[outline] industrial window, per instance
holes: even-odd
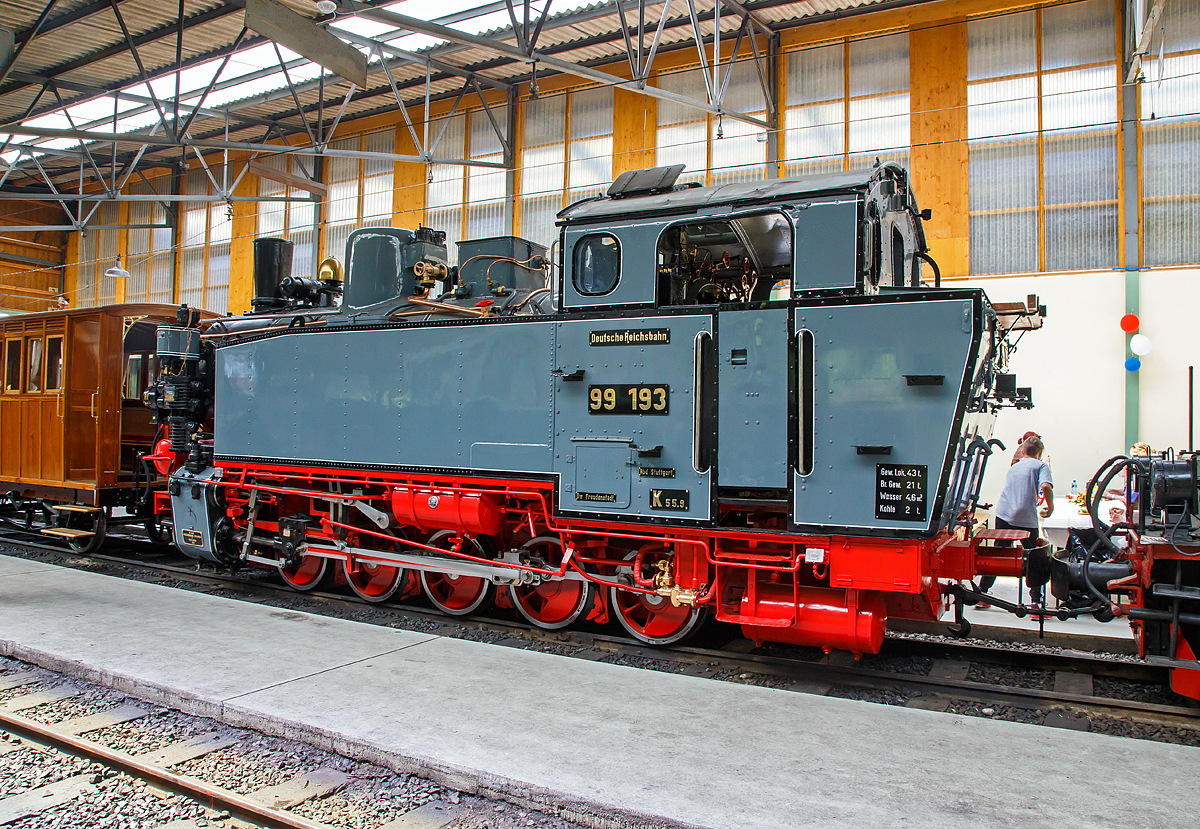
[[[521,165],[519,185],[520,193],[519,236],[549,247],[556,238],[555,215],[566,205],[583,198],[601,193],[612,177],[612,135],[613,93],[610,88],[592,88],[549,97],[528,100],[523,104]]]
[[[441,164],[433,166],[426,193],[426,225],[445,232],[450,263],[457,263],[457,242],[466,239],[479,239],[507,234],[505,208],[506,172],[501,166],[491,167]],[[442,135],[433,151],[438,157],[468,159],[494,165],[504,165],[503,147],[492,121],[493,117],[501,133],[507,132],[507,110],[503,106],[491,105],[491,117],[482,108],[450,117],[448,123],[443,119],[435,119],[431,126],[431,136]]]
[[[764,131],[744,122],[716,116],[697,108],[662,99],[657,102],[656,164],[660,166],[683,163],[686,169],[678,181],[715,185],[766,178],[766,144]],[[728,109],[744,113],[765,121],[766,101],[754,63],[750,60],[740,60],[734,65],[722,103]],[[700,68],[683,72],[659,75],[655,83],[658,88],[702,101],[709,100],[705,78]]]
[[[457,263],[457,242],[463,240],[463,212],[465,175],[463,166],[450,164],[432,165],[430,172],[430,180],[426,187],[425,225],[445,232],[448,257],[451,264]],[[440,133],[441,138],[431,151],[436,153],[439,157],[462,158],[465,146],[466,114],[458,114],[447,119],[437,119],[430,124],[430,135],[436,139]]]
[[[1143,227],[1145,264],[1149,266],[1200,263],[1200,167],[1197,163],[1200,144],[1200,0],[1173,0],[1164,6],[1161,30],[1165,35],[1161,61],[1152,59],[1143,64],[1146,77],[1141,93]]]
[[[587,235],[576,243],[574,255],[573,284],[580,294],[593,296],[606,294],[612,291],[620,280],[621,253],[619,242],[615,237],[606,234]]]
[[[909,40],[906,33],[849,41],[789,53],[786,70],[786,106],[781,156],[787,160],[787,175],[806,175],[868,167],[878,160],[908,165],[910,152]]]
[[[21,351],[22,341],[18,339],[10,339],[5,342],[5,363],[4,392],[19,393],[21,389]]]
[[[155,201],[134,201],[129,204],[129,221],[131,225],[145,224],[168,225],[167,227],[147,228],[131,228],[128,232],[127,253],[124,266],[130,274],[126,291],[126,300],[130,302],[144,302],[168,304],[172,303],[172,279],[174,267],[173,231],[170,214],[162,203]],[[163,194],[170,192],[170,180],[164,178],[155,183],[154,191],[147,183],[141,182],[129,187],[132,194],[147,195],[157,192]]]
[[[343,259],[348,236],[356,227],[371,226],[392,226],[392,203],[393,161],[379,159],[362,159],[326,156],[324,179],[328,185],[324,224],[324,256]],[[387,130],[335,141],[330,145],[331,149],[373,152],[393,154],[395,144],[395,130]]]
[[[231,223],[230,206],[222,201],[189,201],[183,203],[180,261],[179,301],[195,308],[202,308],[222,314],[227,311],[230,268]],[[184,195],[207,196],[212,192],[211,183],[204,169],[192,169],[184,178]],[[224,168],[220,165],[209,165],[209,173],[225,187],[232,182],[226,181]]]
[[[316,219],[316,204],[312,202],[308,191],[262,177],[258,181],[258,197],[285,197],[297,199],[290,202],[275,201],[258,203],[256,237],[286,238],[294,244],[291,275],[299,277],[311,275],[313,267],[314,228]],[[291,154],[282,154],[261,160],[264,165],[293,175],[312,178],[313,158]],[[326,255],[342,257],[344,250],[328,251]]]
[[[506,170],[473,166],[467,168],[466,185],[467,216],[464,231],[466,240],[505,235],[507,231],[505,217]],[[502,107],[491,107],[491,117],[482,109],[470,112],[468,116],[469,131],[466,158],[501,165],[504,161],[503,147],[496,128],[503,134],[507,128],[507,110]],[[494,117],[496,126],[491,123]]]
[[[1105,0],[1088,1],[982,20],[968,22],[968,97],[970,256],[972,273],[1008,273],[1110,267],[1117,263],[1117,76],[1113,6]]]
[[[115,202],[104,202],[96,210],[88,224],[95,227],[84,228],[80,242],[80,250],[75,293],[72,303],[73,307],[93,307],[114,302],[116,294],[115,278],[104,276],[105,271],[114,266],[118,255],[119,231],[112,227],[120,223],[120,206]]]
[[[28,353],[27,386],[27,392],[42,392],[43,354],[44,343],[41,337],[27,339]]]
[[[61,391],[62,387],[63,357],[63,338],[59,336],[47,338],[45,385],[45,391]]]

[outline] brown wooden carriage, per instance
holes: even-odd
[[[176,306],[141,304],[122,304],[0,317],[3,351],[0,366],[0,492],[6,493],[6,503],[31,525],[36,512],[50,526],[42,531],[65,539],[77,550],[89,551],[98,546],[108,522],[141,523],[153,518],[144,502],[148,489],[146,472],[138,457],[151,451],[156,433],[152,413],[142,402],[142,392],[157,375],[156,325],[175,320]],[[127,514],[113,519],[113,507],[123,507]]]

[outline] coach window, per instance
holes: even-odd
[[[62,387],[63,357],[63,337],[49,337],[47,341],[45,391],[60,391]]]
[[[144,356],[139,354],[128,355],[123,388],[123,397],[127,400],[140,400],[145,383],[143,371],[145,362]]]
[[[40,337],[27,339],[28,357],[27,392],[42,392],[43,353],[44,344],[42,339]]]
[[[21,389],[21,370],[22,366],[21,355],[22,340],[18,339],[10,339],[5,342],[5,359],[4,392],[9,393],[19,393]]]
[[[617,286],[620,277],[621,255],[620,244],[614,236],[606,234],[597,234],[583,237],[576,243],[574,255],[573,282],[575,289],[582,295],[595,296],[609,293]]]

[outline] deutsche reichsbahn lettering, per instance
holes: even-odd
[[[602,330],[589,332],[589,346],[651,345],[670,344],[670,328],[665,328],[645,329]]]
[[[650,489],[650,509],[663,510],[685,511],[689,510],[690,494],[689,490],[659,489]]]
[[[927,482],[927,465],[905,465],[877,464],[876,511],[876,519],[907,521],[926,521]]]

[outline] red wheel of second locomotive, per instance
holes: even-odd
[[[487,579],[453,573],[421,571],[420,578],[425,595],[436,608],[446,614],[457,616],[466,615],[483,607],[491,594],[491,582]],[[456,537],[455,531],[443,530],[431,536],[427,543],[431,546],[449,547]],[[484,557],[484,551],[479,542],[469,538],[463,545],[469,555]]]
[[[280,567],[280,574],[283,579],[292,589],[302,592],[310,591],[316,588],[324,578],[328,569],[328,559],[313,555],[304,555],[291,564],[285,564]]]
[[[707,614],[705,609],[683,605],[675,607],[667,597],[612,587],[610,591],[610,604],[620,624],[635,638],[652,645],[667,645],[681,642],[698,630]],[[636,556],[636,552],[631,552],[625,559],[632,561]]]
[[[566,627],[584,615],[593,603],[594,593],[591,583],[574,579],[553,579],[544,581],[537,585],[514,585],[509,587],[509,596],[514,606],[527,621],[543,629],[554,630]],[[532,539],[523,546],[522,550],[539,558],[548,566],[556,568],[560,566],[563,553],[561,543],[558,538],[546,536]]]

